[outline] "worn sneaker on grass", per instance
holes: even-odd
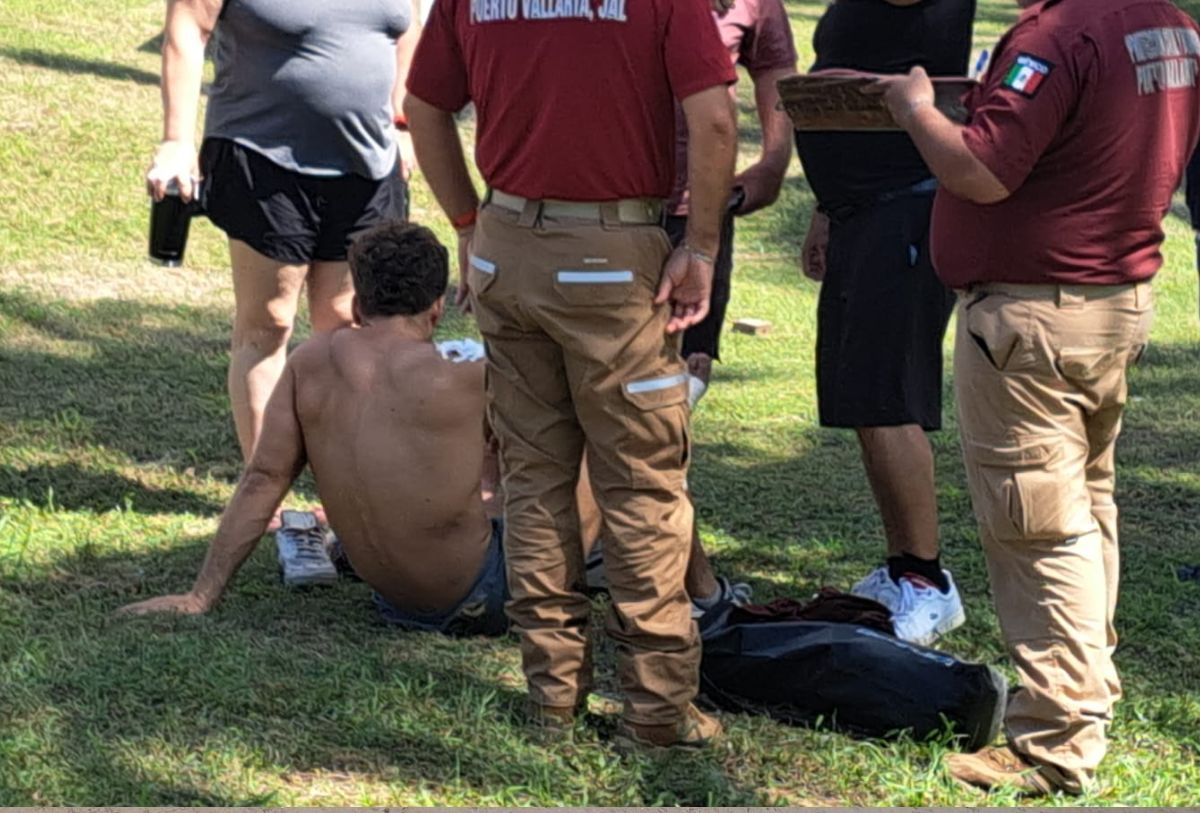
[[[719,720],[702,712],[693,705],[689,705],[684,717],[676,723],[657,725],[638,724],[623,720],[619,725],[616,737],[616,744],[621,750],[630,751],[646,750],[650,751],[695,750],[706,747],[723,734],[723,727]]]
[[[987,790],[1014,788],[1022,797],[1038,797],[1052,794],[1056,789],[1052,782],[1034,765],[1024,759],[1006,745],[989,747],[972,754],[949,754],[944,759],[944,763],[952,776],[960,782]]]
[[[965,621],[965,613],[957,587],[949,571],[942,570],[950,589],[944,593],[934,585],[918,577],[904,576],[897,582],[891,579],[887,566],[877,569],[853,587],[851,593],[874,600],[891,610],[896,636],[902,640],[929,647],[942,635],[962,625]]]
[[[339,575],[326,550],[325,533],[313,512],[283,511],[281,515],[282,527],[274,534],[282,582],[289,587],[327,586],[336,583]]]

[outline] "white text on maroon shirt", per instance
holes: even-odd
[[[1128,52],[1135,65],[1138,95],[1147,95],[1167,90],[1196,87],[1200,69],[1200,35],[1190,27],[1145,29],[1126,35],[1125,44]]]
[[[521,20],[539,21],[544,20],[580,19],[592,21],[626,22],[626,0],[470,0],[470,20],[472,24]]]

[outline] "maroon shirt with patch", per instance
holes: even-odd
[[[477,121],[476,160],[489,187],[532,199],[599,201],[641,197],[666,198],[673,187],[674,101],[737,79],[712,22],[710,0],[436,0],[423,32],[407,79],[410,93],[441,110],[455,112],[474,101]]]
[[[937,273],[949,287],[962,288],[975,282],[1118,284],[1151,278],[1161,266],[1162,222],[1200,132],[1200,27],[1167,0],[1048,0],[1026,10],[998,46],[984,83],[967,99],[972,118],[962,133],[967,147],[1011,193],[997,204],[979,206],[941,189],[937,195],[932,224],[932,253]]]
[[[714,15],[722,42],[728,51],[731,65],[741,65],[748,71],[752,78],[764,72],[781,69],[794,70],[797,58],[790,22],[781,0],[738,0],[735,6],[722,17]],[[688,161],[688,143],[686,121],[679,107],[676,117],[675,184],[668,204],[668,212],[677,215],[687,215]],[[737,96],[731,85],[731,95]]]

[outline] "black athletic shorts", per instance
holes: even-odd
[[[681,354],[685,359],[696,353],[702,353],[719,360],[720,335],[731,294],[731,281],[733,266],[734,214],[730,210],[723,220],[719,252],[715,260],[713,285],[709,312],[703,321],[685,330],[683,338]],[[688,217],[671,215],[666,218],[665,228],[673,245],[677,247],[684,241]]]
[[[955,298],[937,279],[930,260],[928,236],[933,194],[912,194],[862,209],[841,220],[833,220],[818,310],[817,376],[819,416],[822,426],[854,428],[916,424],[927,430],[941,429],[943,340]]]
[[[381,222],[407,219],[407,185],[397,171],[377,181],[354,175],[327,177],[306,175],[282,168],[259,153],[228,139],[206,139],[201,148],[200,165],[204,179],[203,204],[208,218],[231,238],[240,240],[267,257],[290,264],[304,264],[314,261],[344,261],[354,235]]]

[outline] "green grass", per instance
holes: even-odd
[[[197,224],[186,269],[155,269],[144,260],[147,207],[140,180],[159,128],[155,35],[161,23],[161,2],[6,0],[0,20],[0,805],[59,804],[111,805],[722,804],[974,805],[1015,801],[957,788],[936,765],[942,743],[870,743],[727,714],[728,740],[709,754],[667,763],[618,756],[608,743],[613,709],[597,699],[603,722],[569,749],[546,746],[519,721],[522,681],[514,644],[399,634],[376,624],[362,584],[297,596],[277,585],[269,544],[254,554],[222,606],[208,618],[119,620],[111,612],[128,601],[188,586],[240,465],[223,388],[231,294],[223,240],[207,223]],[[873,566],[881,551],[881,532],[850,435],[815,428],[813,365],[815,287],[799,278],[795,261],[812,197],[795,167],[780,205],[741,223],[732,316],[769,318],[776,330],[763,339],[729,333],[715,385],[696,418],[694,481],[703,536],[722,571],[752,582],[759,597],[805,596],[824,584],[845,586]],[[1175,565],[1200,563],[1200,346],[1197,340],[1197,278],[1188,226],[1172,214],[1153,347],[1138,371],[1119,457],[1124,559],[1118,663],[1127,681],[1101,783],[1084,804],[1180,805],[1200,801],[1200,584],[1176,581]],[[968,604],[968,623],[944,642],[954,653],[1008,667],[999,639],[952,426],[936,437],[945,550]],[[1007,3],[990,0],[980,8],[979,45],[994,41],[1015,12]],[[821,3],[789,2],[804,65]],[[414,213],[448,234],[422,187]],[[311,485],[301,484],[293,500],[311,501]],[[469,330],[458,318],[447,333]],[[606,649],[600,671],[612,673]]]

